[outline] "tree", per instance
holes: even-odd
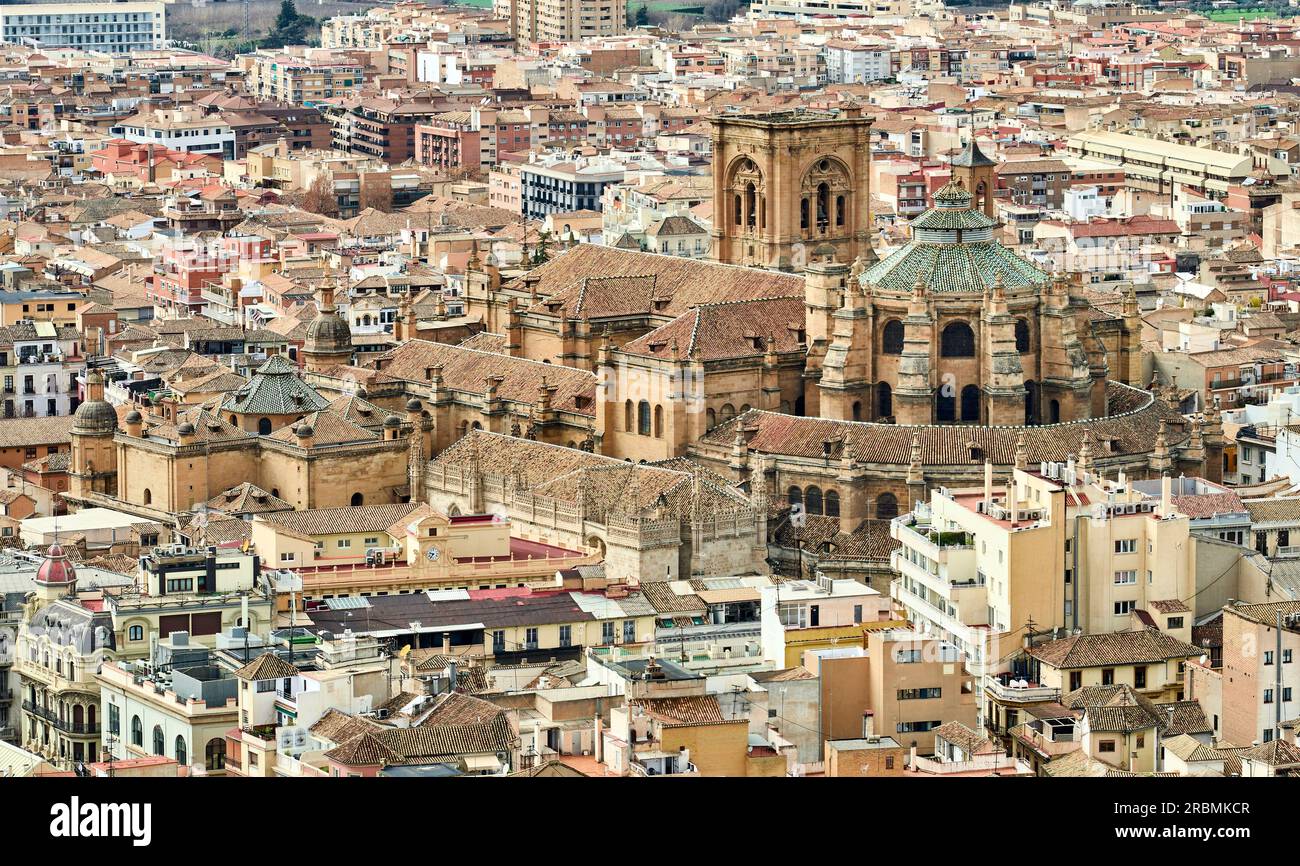
[[[540,234],[532,255],[532,264],[536,266],[546,263],[550,258],[549,247],[551,239],[551,235],[549,231],[542,231]]]
[[[647,26],[649,22],[648,11],[647,5],[643,4],[636,10],[635,17],[635,26]]]
[[[368,184],[363,183],[359,198],[359,209],[364,211],[369,208],[381,212],[388,213],[392,211],[392,199],[391,190],[388,186],[373,182]]]
[[[306,41],[308,23],[312,22],[311,18],[298,14],[294,0],[282,0],[280,11],[276,21],[275,32],[272,38],[284,45],[302,44]]]
[[[319,173],[315,177],[303,196],[301,206],[303,210],[327,217],[337,217],[339,210],[338,202],[333,190],[332,183],[324,173]]]

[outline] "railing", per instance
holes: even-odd
[[[1036,685],[1025,687],[1019,687],[1003,684],[999,679],[990,679],[986,684],[986,692],[1002,701],[1027,703],[1032,702],[1046,702],[1059,700],[1061,694],[1060,689]]]
[[[97,724],[74,723],[60,717],[52,711],[28,701],[22,701],[23,709],[51,723],[59,730],[76,735],[94,735],[100,732],[101,727]]]
[[[915,772],[939,775],[973,772],[988,772],[1005,769],[1025,769],[1014,757],[1003,754],[991,754],[989,755],[978,755],[966,761],[941,761],[919,756],[912,760],[912,768]]]

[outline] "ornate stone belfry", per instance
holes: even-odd
[[[723,115],[713,118],[714,192],[713,257],[719,261],[792,271],[806,268],[818,247],[829,247],[840,262],[873,257],[869,241],[871,229],[869,175],[871,118],[857,105],[827,110],[798,109],[752,114]]]

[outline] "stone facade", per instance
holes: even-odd
[[[847,261],[870,255],[870,131],[873,120],[857,107],[827,111],[786,111],[749,115],[723,115],[713,118],[714,192],[713,256],[719,261],[788,271],[801,269],[814,260],[829,257]]]

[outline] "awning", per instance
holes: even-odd
[[[462,758],[467,772],[481,772],[485,771],[498,772],[501,768],[501,764],[498,758],[494,755],[467,755]]]

